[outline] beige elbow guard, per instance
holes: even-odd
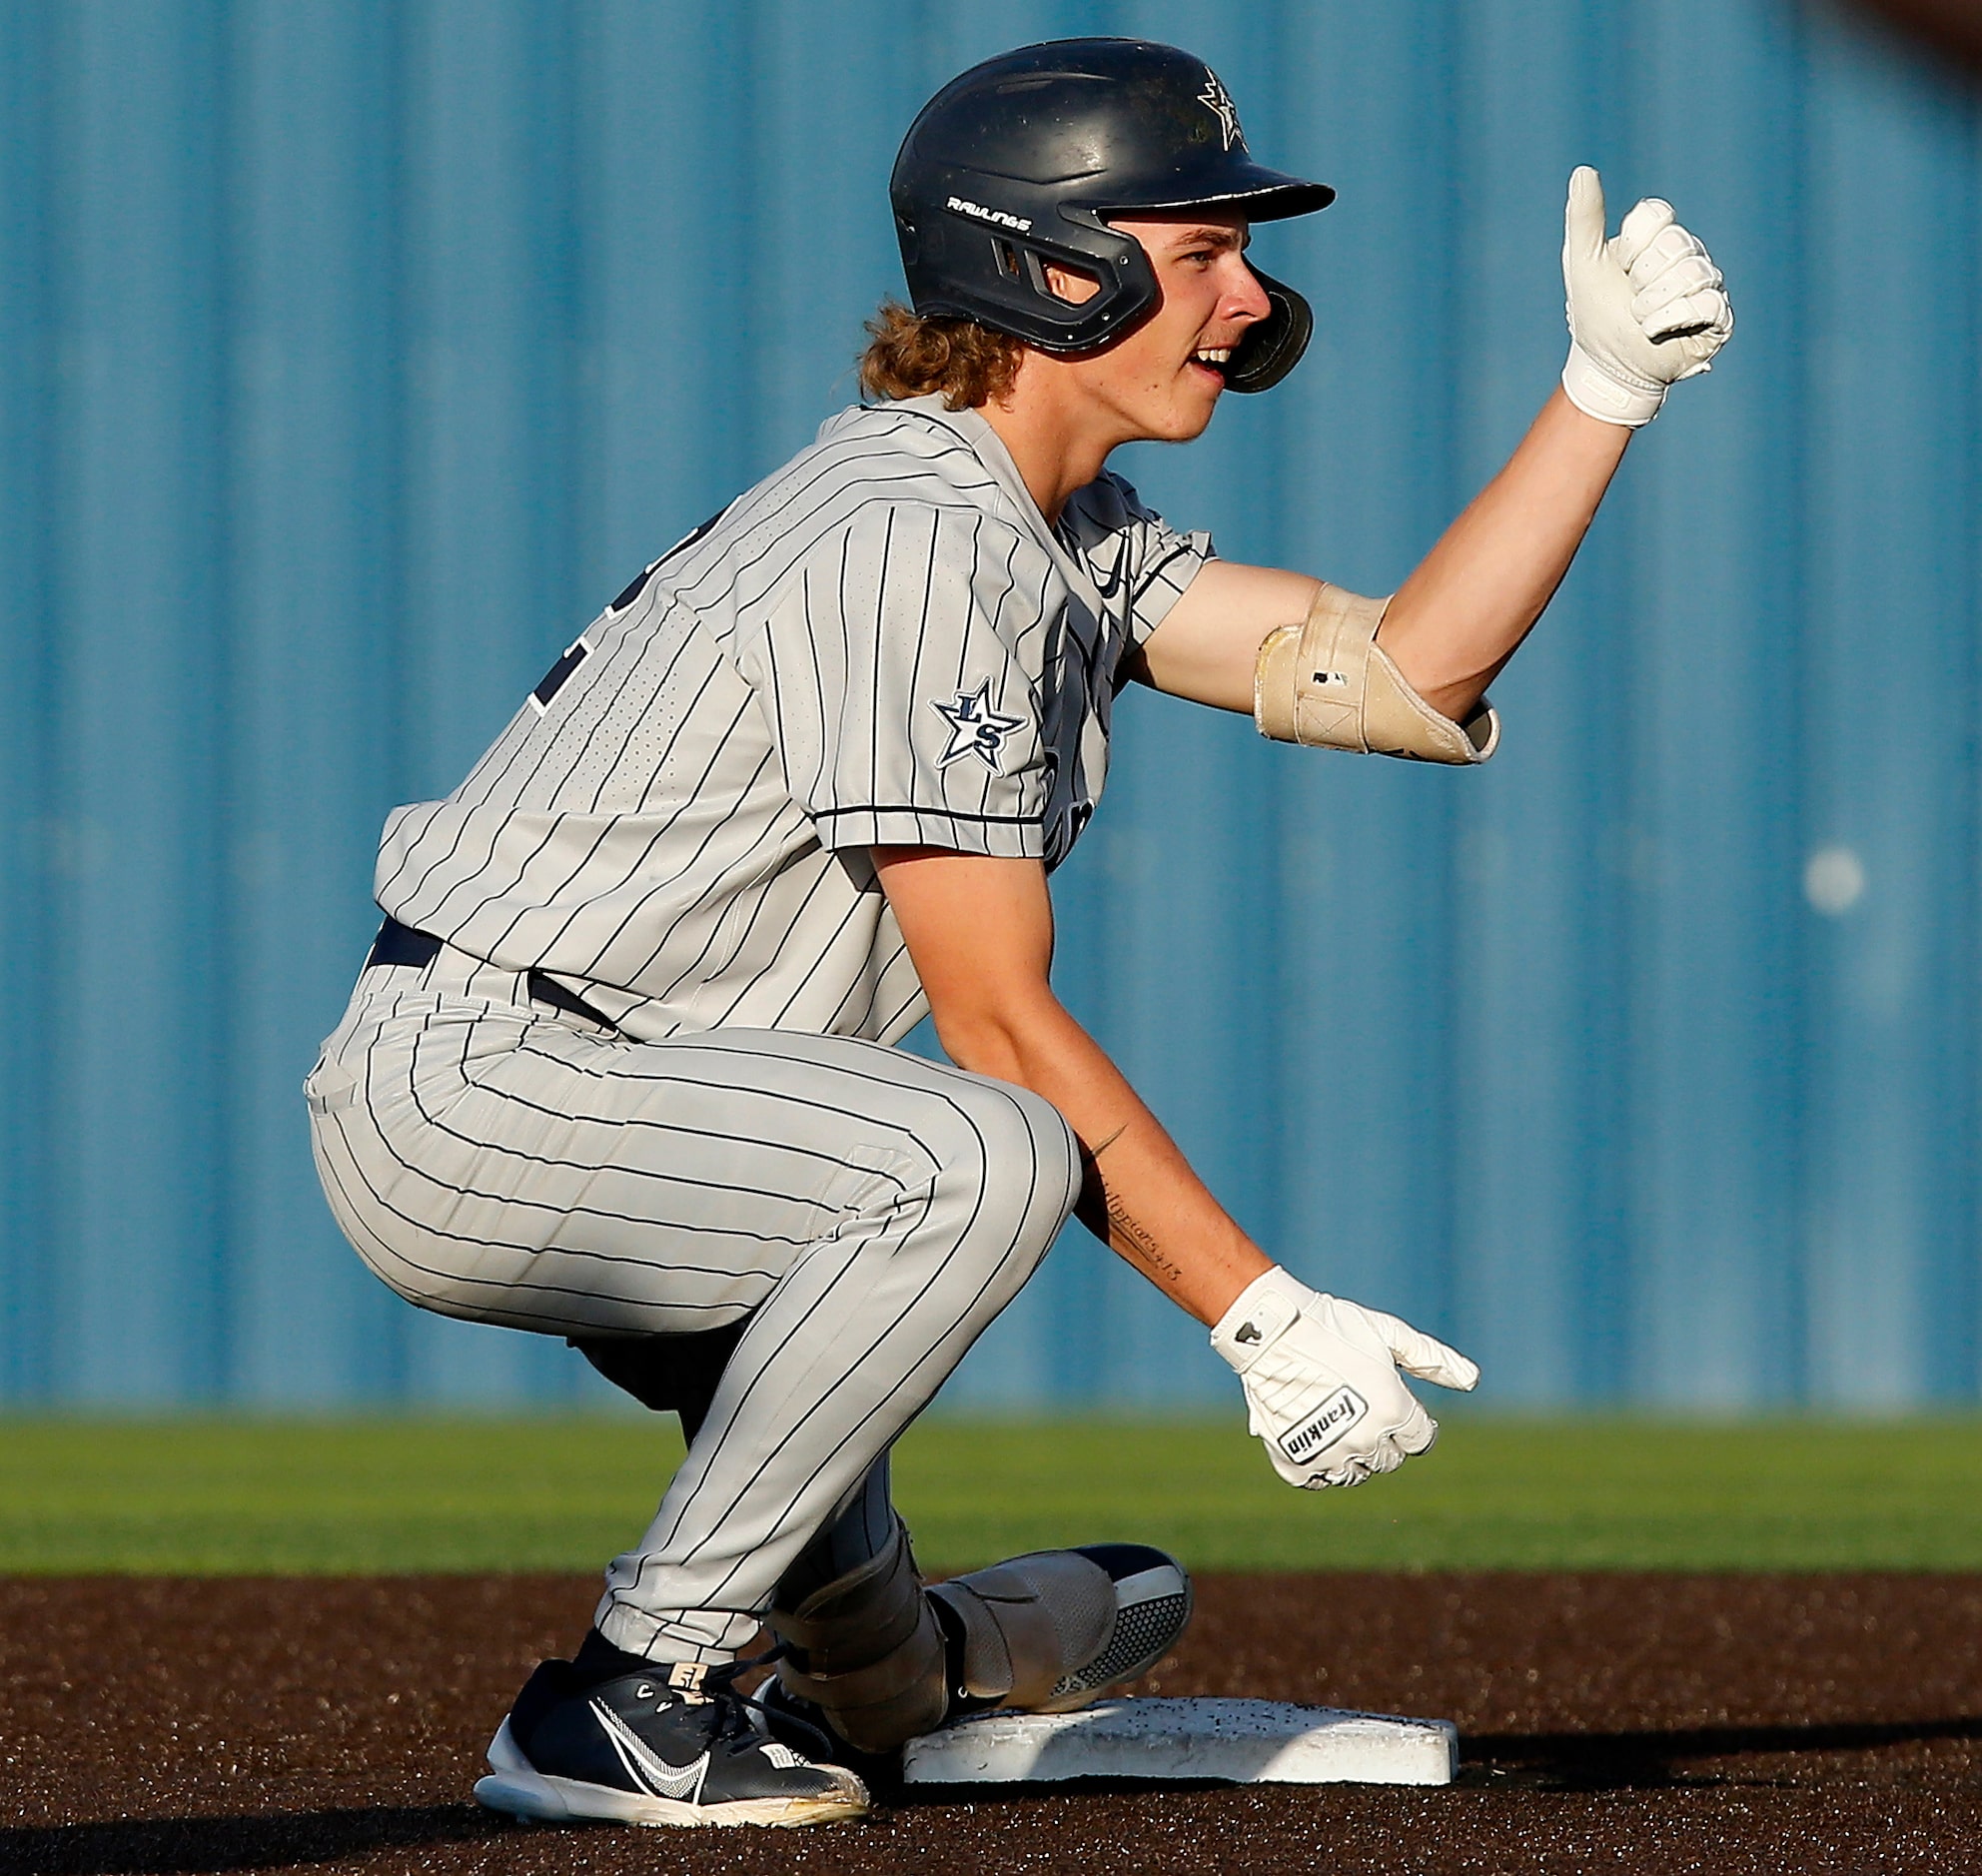
[[[1374,639],[1389,599],[1368,598],[1323,582],[1303,624],[1279,627],[1262,642],[1255,670],[1255,720],[1262,734],[1277,740],[1450,764],[1473,764],[1488,759],[1498,742],[1499,719],[1485,697],[1462,725],[1426,704]]]

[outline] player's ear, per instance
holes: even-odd
[[[1049,263],[1043,270],[1048,288],[1056,298],[1073,305],[1085,304],[1101,292],[1101,283],[1098,277],[1083,270]]]

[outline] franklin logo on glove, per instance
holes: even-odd
[[[1337,1441],[1368,1412],[1368,1402],[1345,1385],[1329,1396],[1317,1411],[1281,1435],[1280,1443],[1288,1458],[1298,1464],[1305,1462]]]

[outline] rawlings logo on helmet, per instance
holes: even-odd
[[[949,195],[945,206],[950,211],[981,221],[1023,233],[1032,230],[1031,219],[1014,216],[1004,211],[992,209],[955,195]]]

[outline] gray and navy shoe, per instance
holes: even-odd
[[[1066,1551],[1029,1553],[922,1591],[931,1599],[944,1643],[946,1696],[939,1728],[994,1710],[1063,1713],[1084,1707],[1148,1674],[1180,1640],[1194,1611],[1190,1575],[1176,1559],[1151,1545],[1100,1542]],[[1005,1599],[1028,1595],[1044,1605],[1060,1638],[1063,1665],[1055,1680],[1029,1697],[1012,1692],[1010,1671],[988,1677],[1005,1691],[982,1691],[986,1678],[977,1649],[1002,1650],[996,1619],[972,1625],[957,1603],[965,1591]],[[795,1743],[827,1737],[831,1755],[874,1777],[886,1777],[896,1755],[863,1752],[840,1737],[827,1710],[776,1678],[761,1688],[757,1700],[774,1735]],[[1062,1563],[1071,1556],[1083,1559],[1088,1568],[1069,1572]]]
[[[474,1787],[480,1804],[527,1822],[607,1821],[650,1826],[796,1826],[859,1817],[869,1809],[868,1792],[859,1777],[839,1765],[817,1762],[800,1746],[761,1731],[751,1704],[733,1688],[734,1676],[752,1662],[708,1669],[696,1664],[643,1663],[633,1671],[596,1676],[562,1660],[549,1660],[533,1671],[488,1751],[492,1771]]]
[[[1039,1711],[1058,1712],[1074,1710],[1115,1691],[1152,1670],[1182,1637],[1193,1613],[1194,1598],[1189,1575],[1176,1559],[1154,1546],[1125,1543],[1078,1545],[1077,1552],[1105,1569],[1115,1588],[1113,1620],[1101,1649],[1083,1665],[1066,1673]]]

